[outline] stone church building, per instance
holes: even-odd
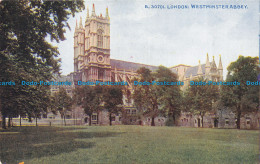
[[[141,67],[149,68],[151,71],[155,71],[158,67],[156,66],[148,65],[113,59],[111,59],[110,48],[110,19],[107,7],[105,15],[97,15],[95,12],[95,7],[93,3],[92,13],[87,8],[87,12],[84,24],[81,17],[79,23],[76,23],[74,38],[74,71],[73,76],[76,86],[76,81],[106,81],[117,82],[124,81],[128,82],[130,91],[132,88],[131,83],[131,79],[138,76],[136,71]],[[218,67],[213,56],[212,62],[209,59],[208,53],[205,65],[199,62],[197,66],[190,66],[182,64],[168,68],[178,75],[179,80],[184,82],[183,89],[187,88],[190,80],[194,80],[200,77],[203,77],[209,80],[216,81],[223,81],[223,67],[220,55],[219,57]],[[151,118],[147,117],[142,119],[138,117],[138,112],[134,105],[133,101],[127,101],[124,97],[124,104],[125,112],[117,115],[113,115],[112,120],[112,124],[134,124],[151,125]],[[201,127],[201,120],[202,119],[189,113],[182,113],[178,121],[178,125],[180,126]],[[94,113],[91,119],[86,114],[84,120],[87,125],[90,119],[92,120],[92,124],[109,125],[108,113],[104,112]],[[221,121],[216,114],[210,114],[210,113],[205,116],[205,127],[224,127],[229,125],[224,124],[223,126],[218,123]],[[165,125],[166,118],[162,117],[157,117],[155,120],[155,126],[161,126]],[[227,122],[226,118],[231,119],[225,115],[224,121],[221,122]],[[228,121],[230,126],[232,121]]]

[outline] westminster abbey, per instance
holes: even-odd
[[[102,14],[98,15],[95,12],[95,7],[93,3],[92,13],[87,9],[85,24],[80,17],[79,25],[77,22],[76,24],[74,36],[74,81],[104,81],[119,82],[124,81],[128,83],[130,90],[132,89],[131,82],[132,78],[137,77],[137,70],[142,67],[148,68],[152,71],[154,71],[159,67],[155,66],[142,64],[119,60],[111,59],[110,48],[110,19],[107,7],[104,17]],[[205,64],[201,64],[199,60],[198,66],[190,66],[182,64],[168,68],[178,75],[179,80],[184,82],[183,88],[186,88],[190,81],[198,78],[203,77],[213,81],[223,81],[223,68],[221,60],[221,57],[219,57],[218,67],[214,59],[210,62],[208,54],[207,55],[207,59]],[[112,119],[114,124],[140,124],[140,120],[136,117],[137,111],[132,102],[124,101],[124,106],[128,117],[124,119],[121,115],[114,115]],[[99,117],[97,124],[103,125],[107,125],[109,120],[107,114],[102,112],[95,114],[91,119],[93,124]],[[166,118],[162,117],[158,117],[154,119],[156,125],[165,125]],[[149,125],[151,119],[147,118],[141,121],[143,125]]]
[[[87,81],[108,81],[117,82],[124,81],[131,85],[131,79],[137,76],[137,71],[140,67],[144,67],[148,68],[154,72],[158,67],[154,66],[124,61],[113,59],[110,58],[110,19],[107,7],[105,16],[100,15],[96,15],[95,11],[95,7],[93,3],[93,9],[90,15],[88,8],[86,19],[84,25],[81,18],[78,26],[77,22],[74,35],[74,71],[76,80]],[[219,81],[223,80],[223,68],[221,58],[219,58],[219,63],[217,67],[214,58],[211,63],[207,54],[206,64],[201,64],[199,60],[198,66],[190,66],[181,64],[176,66],[170,67],[171,70],[178,75],[180,81],[182,81],[187,84],[189,80],[195,79],[199,77],[204,77],[210,80],[215,81]]]

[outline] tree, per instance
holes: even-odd
[[[59,72],[59,61],[58,57],[59,53],[56,47],[52,46],[46,39],[48,36],[57,42],[64,40],[65,27],[69,27],[67,21],[70,15],[74,16],[76,12],[81,11],[84,7],[83,1],[64,1],[60,2],[56,1],[45,1],[37,0],[33,1],[21,0],[15,0],[5,1],[6,0],[0,2],[0,20],[1,18],[0,27],[0,81],[4,81],[6,82],[24,79],[26,81],[41,79],[45,81],[50,80],[53,72]],[[13,97],[5,97],[8,95],[12,95],[6,86],[0,86],[0,109],[4,122],[10,110],[10,108],[5,108],[3,104],[6,99],[14,100],[9,102],[9,106],[14,106],[15,102],[20,102],[20,106],[32,107],[34,103],[38,103],[27,99],[29,101],[20,101],[22,96],[24,95],[32,97],[34,93],[29,90],[31,89],[24,90],[24,88],[16,86],[14,92],[17,96]],[[17,70],[23,74],[19,74],[13,73],[13,70]],[[6,128],[4,123],[2,128]],[[25,113],[23,112],[15,112],[18,113]],[[30,112],[29,115],[34,112]]]
[[[112,114],[116,114],[122,110],[123,100],[122,102],[123,96],[123,92],[121,87],[119,86],[115,86],[111,85],[113,86],[105,86],[103,98],[104,104],[104,108],[108,110],[109,115],[110,127],[112,124]]]
[[[73,99],[74,103],[77,105],[78,105],[82,106],[85,112],[89,117],[89,124],[91,127],[91,118],[93,113],[96,112],[100,111],[102,107],[102,97],[103,89],[99,86],[87,86],[87,85],[85,86],[78,87],[74,90]]]
[[[180,88],[180,86],[176,84],[177,85],[161,85],[157,86],[157,89],[156,89],[158,93],[160,108],[168,117],[172,117],[173,121],[173,124],[176,124],[175,119],[179,116],[181,112],[182,96]],[[158,70],[155,73],[156,81],[159,82],[177,82],[178,80],[178,78],[176,74],[166,67],[162,66],[159,66]]]
[[[66,125],[66,115],[67,111],[70,111],[71,110],[72,102],[72,98],[67,94],[66,90],[62,87],[61,87],[58,92],[57,92],[54,94],[56,110],[58,110],[63,118],[64,122],[65,127]]]
[[[141,114],[148,115],[152,118],[152,121],[151,126],[155,126],[154,118],[160,113],[159,108],[159,103],[158,101],[159,99],[157,90],[156,85],[151,85],[152,83],[155,79],[155,77],[150,70],[144,67],[139,68],[141,69],[136,70],[140,77],[139,80],[140,83],[147,82],[151,84],[149,85],[134,85],[134,90],[133,97],[135,105]]]
[[[236,113],[237,121],[237,129],[240,129],[240,119],[243,113],[244,114],[245,114],[249,112],[254,112],[258,111],[259,101],[259,86],[255,85],[247,85],[247,81],[255,82],[257,81],[257,77],[260,71],[259,66],[258,68],[259,62],[259,58],[257,57],[249,57],[239,56],[239,57],[236,61],[231,63],[227,68],[228,72],[226,80],[226,82],[237,82],[241,84],[239,85],[226,85],[222,87],[221,98],[222,102]]]
[[[218,100],[219,96],[219,87],[216,85],[192,85],[194,86],[189,86],[189,87],[186,94],[186,100],[187,100],[190,111],[191,112],[194,114],[197,114],[201,116],[202,122],[202,127],[204,127],[204,117],[206,113],[212,111],[213,104]],[[194,82],[203,83],[207,83],[207,80],[201,77],[195,80],[194,81]]]

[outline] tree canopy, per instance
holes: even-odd
[[[221,100],[224,104],[224,105],[229,107],[236,113],[237,121],[237,128],[240,129],[240,119],[243,113],[244,114],[245,114],[249,112],[255,112],[258,110],[259,102],[259,86],[257,85],[247,85],[247,81],[255,82],[257,81],[257,77],[260,72],[259,66],[259,58],[257,57],[250,57],[239,56],[239,57],[236,61],[231,63],[227,68],[228,72],[226,80],[228,82],[235,82],[235,81],[240,83],[240,85],[231,85],[223,86],[222,89]]]
[[[204,121],[203,119],[204,115],[208,112],[212,112],[213,110],[213,104],[219,99],[220,89],[219,91],[219,86],[213,85],[192,85],[194,86],[189,86],[185,94],[186,98],[186,102],[190,112],[197,115],[200,115],[202,120],[202,128],[203,126]],[[208,80],[201,77],[199,78],[194,80],[194,82],[208,82],[206,81]]]
[[[152,82],[177,82],[177,75],[167,68],[160,65],[157,71],[152,73],[149,69],[142,67],[137,72],[141,78],[135,80],[142,82],[149,82],[151,85],[138,85],[134,86],[134,90],[133,97],[137,109],[145,115],[149,116],[153,119],[151,125],[153,126],[155,125],[154,118],[159,115],[163,115],[167,116],[172,117],[175,122],[176,117],[180,114],[181,97],[181,93],[180,86],[176,85],[158,85]]]
[[[51,79],[53,73],[59,71],[60,63],[59,65],[60,59],[58,58],[59,52],[57,48],[47,41],[47,37],[58,42],[64,40],[65,28],[70,28],[67,22],[70,16],[74,16],[76,12],[82,11],[84,7],[83,1],[48,1],[36,0],[32,1],[22,0],[5,0],[0,2],[0,52],[0,81],[8,82],[9,81],[15,81],[16,85],[11,89],[5,86],[0,86],[0,110],[4,121],[3,128],[5,128],[5,118],[10,115],[10,109],[4,107],[8,102],[8,106],[14,106],[13,103],[20,107],[26,106],[31,110],[39,110],[31,107],[32,104],[37,103],[36,106],[41,107],[42,100],[33,102],[34,100],[30,99],[38,93],[45,97],[48,97],[47,92],[42,92],[40,87],[23,86],[19,85],[22,80],[27,81],[35,81],[42,80],[47,81]],[[30,110],[26,110],[27,116],[34,112],[27,112]],[[6,99],[10,99],[13,101],[6,101]],[[23,112],[15,112],[20,114]]]
[[[103,88],[102,88],[99,86],[81,86],[75,88],[73,96],[74,102],[76,105],[80,105],[84,110],[85,112],[89,117],[89,125],[91,125],[91,118],[93,113],[101,111],[102,107]]]

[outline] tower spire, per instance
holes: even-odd
[[[216,68],[216,65],[214,56],[213,55],[213,60],[211,64],[211,68]]]
[[[108,8],[107,6],[106,11],[106,18],[111,19],[109,17]]]
[[[205,67],[210,67],[209,57],[208,56],[208,52],[207,55],[206,63]]]
[[[93,2],[93,4],[92,15],[90,16],[94,16],[92,17],[96,16],[95,11],[95,6]]]
[[[199,59],[199,64],[197,73],[198,75],[202,75],[203,74],[201,64]]]
[[[221,55],[219,55],[220,59],[219,57],[219,64],[218,68],[219,70],[223,70],[222,62],[221,59]]]
[[[80,21],[79,28],[82,29],[83,28],[82,21],[82,17],[80,17]]]
[[[221,59],[221,55],[219,55],[220,59],[219,57],[219,62],[218,71],[220,78],[220,80],[223,80],[223,68]]]
[[[78,29],[77,18],[76,20],[75,33],[76,33]]]
[[[89,18],[89,9],[87,5],[87,18]]]
[[[205,72],[206,78],[209,78],[210,67],[211,67],[209,60],[208,54],[207,52],[207,57],[205,67]]]

